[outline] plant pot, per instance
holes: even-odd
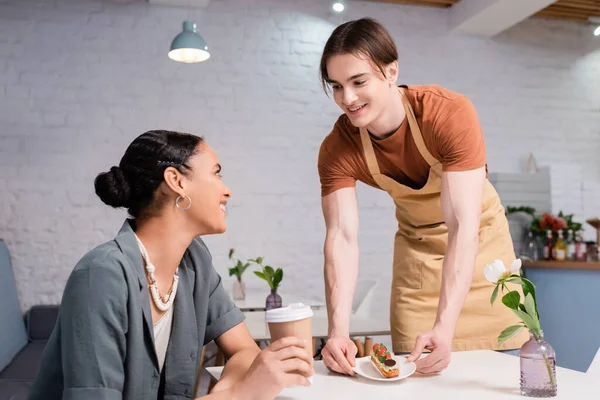
[[[272,289],[270,294],[267,296],[266,301],[266,310],[268,310],[282,307],[282,299],[280,295],[278,294],[276,289],[274,290]]]

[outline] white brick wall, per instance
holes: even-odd
[[[269,263],[285,267],[284,292],[322,296],[322,243],[324,234],[316,162],[320,141],[327,134],[340,111],[320,90],[317,66],[324,41],[341,19],[371,16],[379,19],[391,30],[399,46],[401,81],[411,84],[436,83],[467,94],[478,108],[486,136],[490,171],[517,172],[529,152],[534,152],[540,165],[552,165],[554,207],[577,213],[578,218],[600,215],[600,168],[596,157],[600,150],[600,39],[592,37],[590,27],[570,23],[528,20],[493,39],[463,37],[446,33],[448,10],[354,2],[344,17],[332,16],[323,0],[213,0],[205,11],[150,6],[142,2],[125,6],[92,0],[0,0],[0,233],[11,250],[23,308],[39,303],[59,301],[65,280],[78,259],[90,248],[114,236],[125,214],[103,205],[93,192],[94,175],[116,164],[132,138],[152,128],[176,129],[204,135],[221,156],[225,180],[233,190],[227,234],[207,238],[219,271],[226,275],[227,251],[231,246],[247,257],[263,255]],[[392,203],[383,193],[359,186],[361,262],[361,274],[382,279],[377,308],[387,310],[394,221]],[[195,18],[213,53],[209,62],[188,66],[174,63],[165,56],[171,39],[179,32],[182,20]],[[265,284],[249,274],[246,279],[251,288],[265,289]]]

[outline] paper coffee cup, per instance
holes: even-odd
[[[313,312],[310,306],[300,303],[293,303],[285,307],[273,309],[266,311],[265,316],[265,320],[268,324],[271,338],[271,343],[285,337],[298,337],[306,340],[306,349],[311,360],[313,360],[314,350],[312,344],[312,320]]]

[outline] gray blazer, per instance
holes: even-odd
[[[109,241],[86,254],[75,267],[66,284],[56,325],[43,354],[40,369],[31,389],[29,399],[34,400],[83,399],[87,400],[102,399],[144,399],[189,399],[194,397],[194,388],[202,346],[216,338],[244,320],[242,312],[237,309],[224,289],[220,277],[213,268],[210,253],[201,239],[195,239],[185,253],[179,268],[179,284],[174,306],[173,324],[161,380],[154,344],[153,328],[147,282],[142,259],[132,228],[133,220],[127,220],[114,240]]]

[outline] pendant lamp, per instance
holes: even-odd
[[[195,63],[204,61],[210,58],[210,54],[206,42],[201,35],[196,32],[196,23],[193,21],[183,21],[183,31],[176,36],[173,40],[168,54],[169,58],[179,62],[188,63]]]

